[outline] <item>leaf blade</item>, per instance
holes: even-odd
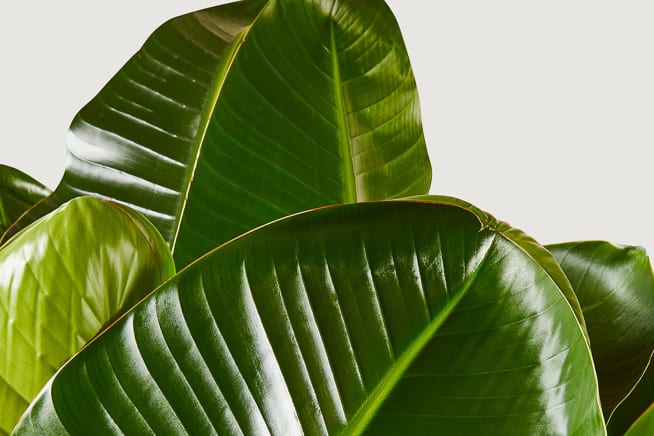
[[[0,363],[0,382],[3,391],[2,430],[9,432],[26,406],[60,365],[119,314],[143,297],[148,288],[152,289],[175,271],[171,255],[156,229],[141,216],[106,202],[91,198],[79,198],[70,202],[18,234],[0,249],[0,348],[4,357]]]
[[[605,434],[592,362],[584,332],[560,289],[544,267],[491,227],[480,231],[479,217],[455,204],[439,203],[415,202],[369,203],[325,208],[278,221],[232,241],[187,268],[95,341],[63,369],[24,418],[17,434],[52,418],[70,430],[97,426],[109,417],[115,423],[125,418],[118,405],[106,399],[114,394],[92,387],[105,385],[103,377],[121,380],[121,386],[129,387],[132,407],[152,426],[168,423],[192,432],[222,428],[229,432],[253,433],[259,431],[324,433],[358,431],[363,427],[375,434],[383,432],[439,430],[469,432],[481,425],[489,435],[512,430],[593,434]],[[109,356],[121,362],[106,374],[91,362]],[[366,401],[388,376],[383,401]],[[439,315],[446,319],[429,339],[421,338]],[[79,382],[78,371],[95,375]],[[90,418],[93,407],[101,407],[102,414]],[[158,415],[162,406],[173,412]]]
[[[296,212],[335,203],[383,199],[426,193],[432,176],[424,140],[415,81],[397,23],[388,7],[380,0],[337,2],[329,5],[316,0],[273,1],[246,0],[178,17],[157,30],[142,49],[75,118],[70,130],[67,171],[53,198],[31,214],[37,216],[76,195],[87,194],[113,199],[133,208],[152,220],[168,242],[180,267],[227,240],[262,224]]]
[[[648,410],[654,402],[654,371],[650,361],[649,365],[643,376],[625,399],[617,406],[608,423],[608,429],[609,435],[620,435],[625,434],[629,428],[637,422],[640,416]]]
[[[637,247],[624,247],[601,241],[585,241],[551,245],[547,247],[558,260],[569,278],[581,304],[586,321],[598,375],[604,412],[608,420],[617,406],[632,390],[645,371],[654,350],[654,327],[651,322],[651,315],[654,311],[654,275],[647,255],[644,250]]]
[[[50,194],[50,190],[39,182],[35,180],[31,177],[16,169],[5,165],[0,165],[0,236],[24,213],[31,207]]]
[[[624,435],[628,436],[645,436],[651,433],[654,428],[654,405],[650,405],[650,406],[633,424]]]

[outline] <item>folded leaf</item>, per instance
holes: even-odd
[[[458,200],[436,199],[355,204],[324,208],[277,221],[236,239],[198,260],[174,277],[79,353],[52,379],[20,421],[16,434],[71,431],[80,434],[100,431],[169,434],[259,434],[357,434],[364,431],[374,434],[563,434],[600,435],[605,433],[592,360],[583,330],[563,292],[544,265],[557,265],[542,246],[537,257],[511,237],[510,228]]]
[[[557,259],[569,279],[582,307],[597,371],[604,414],[608,420],[618,404],[624,399],[644,373],[654,349],[654,323],[652,319],[654,312],[654,277],[648,256],[643,249],[636,247],[620,247],[607,242],[589,241],[551,245],[547,247]]]
[[[32,212],[34,217],[76,195],[91,194],[120,201],[143,213],[156,225],[173,250],[178,266],[183,266],[218,245],[254,227],[295,212],[329,204],[392,198],[427,193],[430,183],[431,171],[423,136],[416,85],[397,23],[383,0],[353,0],[333,2],[314,0],[248,0],[191,13],[170,21],[157,30],[144,46],[76,117],[70,129],[67,166],[63,180],[46,204]]]
[[[0,165],[0,235],[2,235],[10,225],[14,223],[24,212],[50,194],[50,190],[40,183],[17,169],[4,165]]]
[[[132,306],[165,279],[174,274],[173,260],[168,248],[159,233],[144,217],[123,207],[93,198],[87,197],[73,200],[22,231],[0,249],[0,369],[0,431],[9,432],[29,403],[60,365],[118,315]]]

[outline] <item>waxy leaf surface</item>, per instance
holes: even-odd
[[[49,189],[31,177],[16,169],[5,165],[0,164],[0,236],[24,213],[33,206],[51,193]]]
[[[605,416],[608,420],[616,407],[634,387],[645,371],[654,350],[654,276],[649,259],[644,250],[638,247],[624,247],[601,241],[587,241],[551,245],[547,247],[558,261],[568,277],[581,305],[588,332],[599,381],[601,399]]]
[[[593,363],[584,330],[552,272],[556,263],[547,250],[525,247],[531,240],[464,202],[439,197],[433,199],[354,204],[324,208],[286,218],[254,230],[207,254],[171,279],[72,359],[50,382],[22,419],[16,434],[51,432],[78,434],[104,432],[227,434],[434,434],[605,434]]]
[[[165,23],[73,121],[68,141],[68,161],[64,178],[52,197],[43,206],[32,211],[34,217],[72,197],[87,194],[114,199],[141,212],[156,225],[172,249],[178,266],[183,266],[222,243],[250,229],[295,212],[329,204],[402,197],[427,193],[432,174],[422,130],[416,85],[399,28],[388,6],[381,0],[322,1],[318,0],[246,0],[188,14]]]
[[[174,274],[174,265],[169,249],[155,227],[138,213],[96,198],[83,197],[71,201],[17,234],[0,249],[0,406],[0,432],[10,432],[23,411],[60,365],[118,315],[131,307],[164,280]]]

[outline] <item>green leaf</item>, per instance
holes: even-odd
[[[508,227],[460,201],[438,198],[427,200],[375,202],[328,207],[280,220],[248,233],[207,254],[171,279],[82,351],[52,379],[20,421],[16,434],[68,431],[74,434],[132,432],[136,433],[301,434],[345,433],[396,434],[605,434],[594,369],[584,332],[562,290],[542,263],[557,264],[543,247],[536,258],[519,241],[506,236]]]
[[[17,169],[4,165],[0,164],[0,235],[26,211],[35,204],[50,194],[50,190],[40,183]]]
[[[629,429],[625,434],[625,436],[651,436],[654,432],[654,404],[651,404],[650,406],[640,417]]]
[[[634,389],[629,395],[616,409],[610,419],[608,425],[609,435],[623,435],[654,403],[654,368],[650,362],[647,370]],[[640,428],[644,427],[641,424]]]
[[[71,201],[19,233],[0,249],[0,369],[0,432],[11,430],[29,403],[60,365],[118,315],[131,307],[164,280],[174,274],[174,264],[168,248],[158,231],[142,216],[121,206],[89,197],[83,197]]]
[[[567,275],[578,297],[586,323],[598,376],[604,414],[609,419],[616,407],[634,387],[645,371],[654,350],[654,325],[652,318],[654,311],[654,277],[648,256],[641,247],[620,247],[607,242],[589,241],[551,245],[547,247],[559,261],[562,268]]]
[[[143,213],[156,225],[172,248],[178,266],[185,265],[216,246],[259,225],[296,212],[329,204],[401,197],[427,193],[432,175],[423,135],[416,85],[401,34],[393,15],[383,0],[355,0],[332,2],[313,0],[249,0],[204,10],[173,19],[159,28],[138,52],[72,122],[68,143],[68,161],[65,176],[45,209],[79,194],[94,194],[124,203]]]

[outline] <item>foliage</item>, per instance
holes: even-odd
[[[30,402],[62,363],[120,314],[144,297],[147,292],[174,274],[174,264],[167,246],[152,224],[136,212],[90,197],[84,197],[71,201],[26,229],[11,240],[0,251],[0,355],[9,357],[0,361],[0,430],[9,431]]]
[[[23,420],[21,431],[36,434],[53,427],[83,434],[102,428],[109,432],[182,433],[258,434],[267,430],[274,434],[358,433],[365,428],[372,434],[423,433],[436,428],[446,434],[484,429],[484,434],[504,434],[512,428],[533,433],[597,434],[604,426],[591,355],[582,328],[566,297],[544,266],[552,257],[545,249],[535,259],[524,248],[525,241],[499,232],[495,221],[448,199],[438,198],[431,201],[370,203],[332,207],[301,214],[268,225],[225,244],[180,273],[89,346],[54,378]]]
[[[652,414],[651,410],[654,404],[654,370],[651,363],[646,372],[634,389],[615,411],[608,426],[608,431],[609,435],[622,435],[640,418],[649,423],[652,418]],[[652,428],[651,423],[642,429],[645,430],[647,427]],[[647,431],[642,431],[641,434],[647,434]],[[649,416],[645,418],[645,412]],[[637,428],[643,426],[639,424]],[[634,434],[639,434],[636,430]]]
[[[4,165],[0,165],[0,236],[4,233],[10,225],[16,221],[19,217],[35,204],[50,194],[49,189],[31,177],[16,169]]]
[[[569,278],[581,305],[595,359],[604,413],[608,418],[617,406],[632,390],[643,374],[643,368],[647,366],[654,349],[654,325],[651,321],[654,308],[654,283],[650,262],[643,249],[635,247],[619,247],[606,242],[588,241],[579,243],[569,243],[547,246],[558,260]]]
[[[72,121],[65,177],[52,193],[28,176],[8,167],[0,167],[0,225],[7,229],[0,252],[0,329],[0,390],[2,429],[10,431],[24,407],[38,394],[14,430],[16,434],[151,432],[159,433],[388,434],[607,434],[647,434],[652,425],[650,371],[646,372],[654,347],[654,275],[643,250],[594,241],[541,246],[526,234],[461,200],[425,195],[432,175],[423,135],[415,81],[397,23],[383,0],[245,0],[173,18],[156,30],[143,47]]]
[[[425,194],[432,178],[423,135],[415,81],[395,17],[381,0],[349,1],[333,6],[324,2],[247,0],[185,15],[167,22],[150,37],[143,47],[75,118],[69,131],[67,169],[55,193],[17,225],[15,229],[75,196],[91,194],[115,200],[141,212],[156,225],[172,249],[179,268],[218,245],[257,226],[292,213],[328,204]]]

